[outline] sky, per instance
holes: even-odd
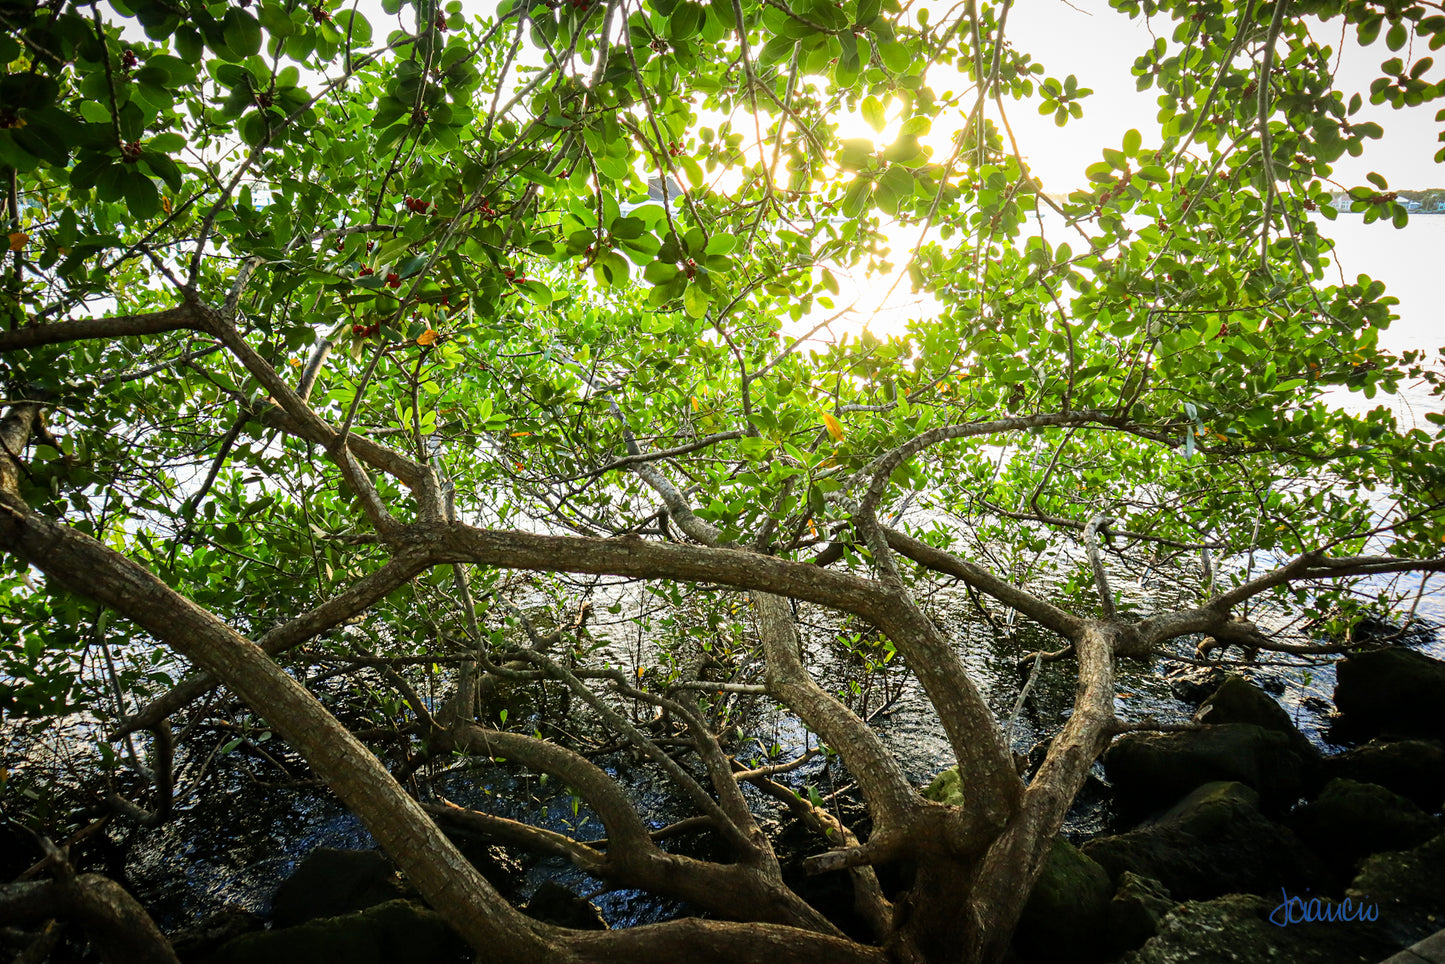
[[[1157,140],[1156,89],[1138,93],[1130,69],[1135,58],[1153,42],[1143,18],[1132,21],[1110,8],[1105,0],[1021,0],[1010,13],[1006,33],[1017,49],[1027,52],[1048,69],[1047,75],[1061,78],[1070,73],[1096,92],[1084,101],[1084,116],[1061,129],[1022,104],[1008,115],[1025,154],[1049,192],[1067,191],[1083,183],[1082,168],[1099,159],[1102,146],[1117,147],[1122,133],[1133,126],[1144,134],[1144,147]],[[1347,186],[1364,184],[1366,172],[1377,171],[1397,190],[1445,186],[1445,166],[1433,162],[1441,126],[1433,118],[1438,105],[1402,111],[1365,104],[1359,119],[1376,121],[1386,130],[1384,139],[1373,142],[1360,159],[1342,157],[1333,176]],[[1393,56],[1381,42],[1368,52],[1353,43],[1353,30],[1343,47],[1340,74],[1344,91],[1366,94],[1380,62]],[[1321,26],[1315,38],[1338,52],[1342,47],[1338,26]],[[1172,26],[1156,20],[1160,35],[1172,34]],[[1437,81],[1445,60],[1426,76]]]

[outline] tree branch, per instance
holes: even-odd
[[[186,330],[209,333],[208,319],[191,304],[187,303],[175,307],[153,312],[113,317],[64,321],[0,331],[0,354],[54,344],[97,339],[142,336]]]

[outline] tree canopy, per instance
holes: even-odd
[[[1380,399],[1417,380],[1438,399],[1441,377],[1423,352],[1389,353],[1379,343],[1395,303],[1382,283],[1336,267],[1322,226],[1345,189],[1351,211],[1404,226],[1409,216],[1383,178],[1340,185],[1332,167],[1383,133],[1358,117],[1364,102],[1416,109],[1442,95],[1427,52],[1445,43],[1445,18],[1433,3],[1112,0],[1119,15],[1149,17],[1155,41],[1132,64],[1140,89],[1158,93],[1160,139],[1121,130],[1073,190],[1036,179],[1008,118],[1043,113],[1064,126],[1089,108],[1088,78],[1058,75],[1006,40],[1009,17],[1048,15],[1040,5],[829,0],[508,0],[480,17],[460,2],[383,0],[381,12],[291,0],[113,0],[110,7],[0,1],[0,158],[8,248],[0,290],[0,541],[1,705],[10,716],[54,717],[82,707],[121,733],[151,732],[156,746],[150,809],[118,801],[126,819],[164,820],[171,796],[169,719],[220,682],[306,758],[464,937],[512,959],[747,960],[992,960],[1002,954],[1041,861],[1092,761],[1116,733],[1112,665],[1188,636],[1290,650],[1243,617],[1265,597],[1313,608],[1343,635],[1363,609],[1349,578],[1445,568],[1445,416],[1402,426],[1386,405],[1352,415],[1332,403],[1342,391]],[[961,807],[924,800],[868,725],[800,660],[792,600],[871,625],[935,705],[967,790]],[[1076,710],[1028,781],[953,642],[920,601],[948,583],[1051,633],[1079,671]],[[433,820],[436,811],[513,844],[565,855],[605,879],[689,900],[715,916],[592,935],[526,919],[461,860]],[[716,863],[664,853],[610,775],[559,736],[478,714],[479,696],[495,679],[548,680],[676,781],[729,856]],[[456,750],[504,759],[565,781],[607,824],[606,849],[488,814],[457,814],[400,784],[422,757]],[[872,830],[861,840],[824,806],[772,779],[787,761],[730,758],[709,709],[726,700],[780,703],[839,756],[868,801]],[[662,672],[643,680],[593,658],[582,604],[612,605],[604,580],[516,579],[517,572],[640,579],[676,613]],[[745,783],[809,822],[831,846],[813,869],[849,873],[872,939],[855,942],[784,885]],[[363,745],[290,671],[322,653],[378,671],[409,740]],[[882,278],[897,265],[922,306],[906,324],[874,332],[846,311],[845,275]],[[1120,604],[1108,580],[1172,565],[1192,579],[1178,609],[1142,613]],[[1339,91],[1333,76],[1341,29],[1386,57],[1369,91]],[[700,684],[685,655],[723,639],[729,682]],[[915,868],[907,891],[884,894],[872,866],[903,860]],[[421,671],[444,675],[448,699],[418,696]],[[661,709],[661,724],[642,728],[626,705]],[[540,592],[560,628],[534,626]],[[663,735],[691,747],[680,763],[662,749]]]

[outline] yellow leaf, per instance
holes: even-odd
[[[528,431],[526,432],[514,432],[510,433],[510,437],[524,437],[534,434]]]
[[[162,196],[161,200],[162,212],[168,215],[172,213],[173,207],[170,197],[166,196]]]
[[[427,346],[433,344],[438,337],[438,331],[428,328],[416,338],[418,344],[422,346]]]
[[[17,231],[8,235],[9,249],[12,252],[17,252],[22,250],[28,241],[28,233]]]
[[[844,437],[844,430],[840,422],[831,414],[826,412],[822,414],[822,418],[829,433],[835,441],[842,441]]]

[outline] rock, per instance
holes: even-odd
[[[956,765],[942,771],[934,777],[921,793],[924,798],[939,803],[955,806],[964,806],[963,786],[958,766]]]
[[[184,961],[198,960],[226,943],[244,934],[261,930],[265,923],[259,916],[238,905],[228,904],[198,923],[192,924],[168,935],[177,957]]]
[[[1298,801],[1311,774],[1311,761],[1300,753],[1286,734],[1251,724],[1229,723],[1183,732],[1129,734],[1115,741],[1103,756],[1105,771],[1115,790],[1115,810],[1126,821],[1169,806],[1199,786],[1212,781],[1241,781],[1258,792],[1266,812],[1282,812]]]
[[[504,847],[461,835],[450,837],[462,854],[498,892],[509,899],[515,897],[525,880],[525,871],[520,861],[509,853]]]
[[[1295,726],[1288,714],[1273,697],[1241,677],[1231,675],[1226,677],[1220,687],[1204,701],[1194,716],[1195,721],[1213,725],[1229,723],[1247,723],[1285,734],[1289,738],[1291,746],[1305,759],[1319,758],[1319,751]]]
[[[1024,961],[1056,962],[1064,959],[1079,963],[1103,960],[1109,948],[1101,939],[1106,935],[1112,885],[1104,869],[1062,838],[1055,838],[1042,871],[1027,901],[1014,936],[1014,947]]]
[[[1159,921],[1177,905],[1163,884],[1154,879],[1142,877],[1130,871],[1124,871],[1120,876],[1118,886],[1110,902],[1108,919],[1111,951],[1115,955],[1137,948],[1157,933]]]
[[[1440,832],[1440,824],[1406,798],[1378,785],[1337,778],[1328,784],[1317,799],[1305,805],[1289,816],[1288,824],[1301,839],[1338,870],[1352,869],[1361,858],[1380,851],[1408,849],[1423,843]]]
[[[1324,771],[1328,777],[1342,777],[1366,783],[1378,784],[1406,797],[1427,811],[1436,811],[1445,797],[1445,745],[1438,741],[1406,740],[1393,742],[1373,741],[1324,760]]]
[[[473,952],[437,913],[415,902],[395,899],[354,913],[311,921],[284,929],[248,934],[231,941],[206,960],[204,964],[321,964],[344,961],[348,964],[465,964],[473,959]]]
[[[1092,840],[1083,846],[1084,853],[1099,863],[1118,882],[1126,871],[1158,881],[1177,899],[1205,899],[1233,892],[1269,893],[1281,885],[1314,886],[1323,879],[1323,868],[1290,831],[1268,820],[1257,809],[1258,796],[1249,788],[1237,782],[1216,782],[1200,787],[1154,823],[1124,834]]]
[[[604,930],[609,928],[597,907],[567,888],[549,879],[541,884],[521,910],[535,919],[569,928],[589,930]]]
[[[1380,641],[1387,641],[1400,638],[1404,633],[1401,627],[1372,616],[1363,616],[1350,630],[1349,638],[1353,643],[1362,644]]]
[[[375,850],[346,850],[317,847],[305,857],[292,875],[280,885],[272,900],[272,921],[276,928],[287,928],[313,919],[334,917],[411,895],[386,856]]]
[[[1227,676],[1222,670],[1215,667],[1202,668],[1190,667],[1174,671],[1168,677],[1169,686],[1174,695],[1183,702],[1197,706],[1218,689]]]
[[[1445,718],[1438,709],[1445,704],[1445,663],[1409,649],[1385,649],[1352,655],[1337,665],[1336,705],[1341,717],[1336,726],[1344,736],[1366,737],[1380,734],[1445,739]]]
[[[1254,684],[1267,693],[1277,696],[1282,696],[1289,690],[1289,683],[1279,676],[1272,674],[1259,674],[1254,677]]]
[[[1281,927],[1270,922],[1270,914],[1280,905],[1281,898],[1234,894],[1203,902],[1192,902],[1178,906],[1160,921],[1158,933],[1142,947],[1120,958],[1117,964],[1256,964],[1270,960],[1290,964],[1336,964],[1379,961],[1400,947],[1377,929],[1366,924],[1333,922],[1299,923]]]
[[[1445,833],[1411,850],[1380,853],[1366,859],[1346,894],[1358,901],[1368,901],[1378,907],[1378,925],[1399,946],[1408,946],[1441,929],[1445,916]]]

